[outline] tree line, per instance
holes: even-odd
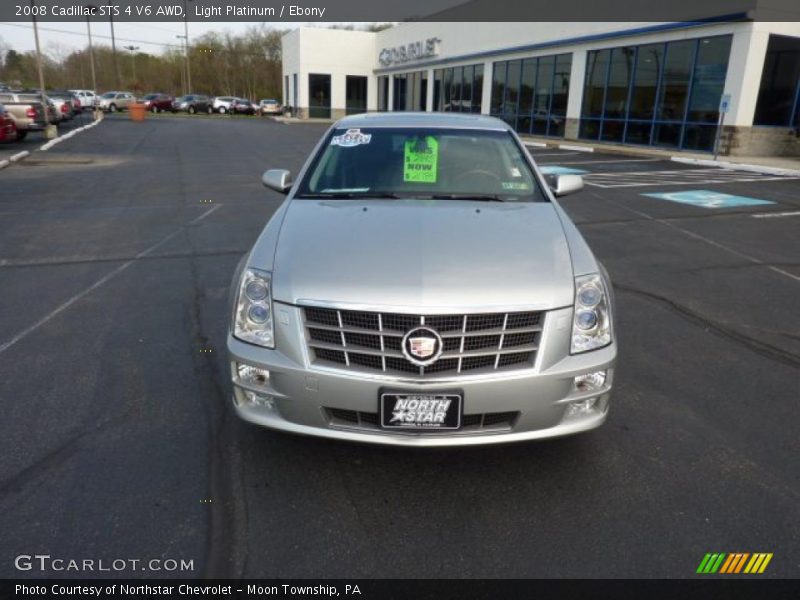
[[[168,44],[162,52],[154,53],[145,52],[140,49],[132,52],[123,48],[128,42],[116,42],[116,55],[109,44],[93,44],[97,93],[118,89],[135,93],[162,92],[177,96],[189,92],[213,95],[229,95],[253,99],[281,97],[281,37],[286,31],[266,28],[262,25],[251,27],[241,34],[210,32],[191,39],[189,50],[192,90],[186,90],[186,64],[183,47]],[[92,80],[89,46],[78,50],[64,51],[57,46],[52,46],[42,53],[45,84],[48,89],[92,89]],[[0,82],[15,88],[39,88],[39,83],[35,52],[18,52],[8,46],[0,48]]]
[[[142,95],[151,92],[167,93],[177,96],[187,93],[244,97],[253,100],[282,97],[281,65],[281,38],[288,30],[273,29],[261,24],[249,27],[243,33],[209,32],[190,39],[189,53],[192,89],[187,91],[185,49],[171,40],[160,53],[149,53],[138,49],[132,52],[124,48],[129,42],[117,42],[115,54],[109,44],[93,44],[97,93],[114,90],[129,91]],[[92,89],[92,79],[88,42],[81,50],[67,51],[56,45],[43,52],[43,68],[46,88],[51,89]],[[0,82],[14,88],[39,88],[35,51],[21,53],[0,43]],[[378,31],[391,27],[391,23],[372,23],[365,28],[369,31]],[[353,25],[330,25],[337,29],[354,29]]]

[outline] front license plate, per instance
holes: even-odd
[[[381,427],[385,429],[424,430],[451,430],[459,428],[461,424],[461,415],[462,395],[457,393],[435,394],[381,393],[380,400]]]

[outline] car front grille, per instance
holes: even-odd
[[[466,374],[477,374],[533,367],[542,331],[543,312],[482,313],[453,315],[418,315],[342,310],[312,307],[303,308],[306,339],[310,352],[312,364],[340,368],[352,371],[383,373],[387,375],[404,375],[421,379]],[[423,325],[435,330],[442,338],[442,354],[434,363],[423,367],[410,362],[402,353],[402,338],[408,331]]]
[[[501,431],[511,429],[519,416],[520,412],[503,412],[476,414],[466,414],[462,416],[460,431]],[[325,407],[325,411],[329,424],[333,426],[371,430],[381,430],[378,413],[349,410]],[[407,430],[416,433],[429,434],[434,433],[451,433],[453,430]],[[398,429],[388,431],[404,431]]]

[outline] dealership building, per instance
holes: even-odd
[[[720,119],[722,123],[720,152],[733,155],[800,155],[800,22],[758,22],[742,18],[714,19],[689,23],[570,23],[408,22],[377,32],[302,27],[283,36],[283,100],[299,118],[334,118],[366,111],[433,111],[479,113],[497,116],[523,135],[546,139],[643,146],[695,152],[712,152]]]

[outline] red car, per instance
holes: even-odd
[[[155,113],[160,112],[172,112],[172,104],[174,99],[171,95],[160,93],[152,93],[145,95],[142,99],[142,101],[145,105],[147,110]]]
[[[15,122],[10,116],[3,105],[0,103],[0,142],[8,142],[17,140],[17,130]]]

